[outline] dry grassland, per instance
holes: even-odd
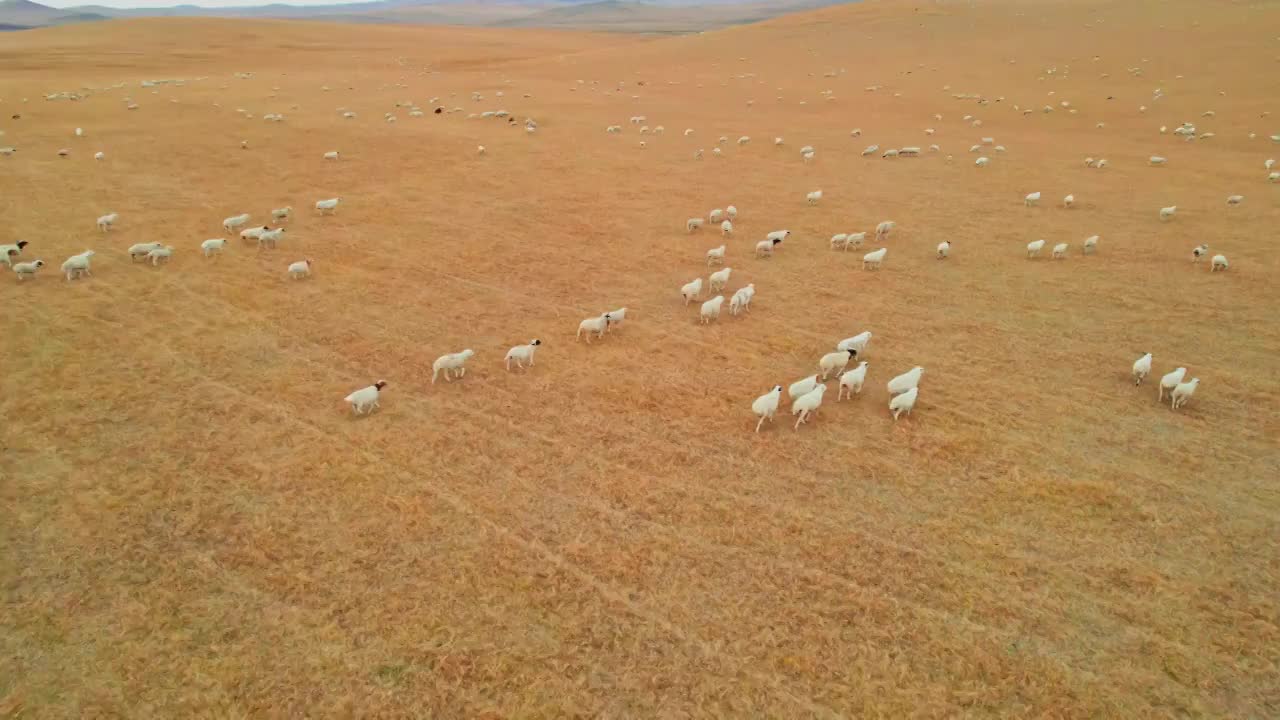
[[[0,713],[20,717],[1280,717],[1280,542],[1278,189],[1262,170],[1280,126],[1275,87],[1275,3],[997,1],[983,4],[867,2],[704,35],[662,39],[548,32],[149,19],[0,36],[0,144],[20,147],[0,164],[0,243],[25,238],[50,267],[29,284],[0,277],[0,582]],[[793,433],[785,416],[756,436],[749,404],[760,392],[811,373],[837,339],[873,330],[867,390]],[[677,288],[700,273],[716,234],[685,235],[684,219],[733,202],[742,210],[730,247],[731,291],[750,281],[759,288],[750,316],[700,328]],[[220,260],[198,256],[225,216],[287,205],[298,211],[279,250],[259,252],[234,240]],[[1141,351],[1154,352],[1156,376],[1182,364],[1203,381],[1197,395],[1176,414],[1126,374]],[[470,112],[501,108],[539,120],[537,134],[460,114],[381,121],[397,100],[437,96]],[[859,254],[828,251],[830,234],[869,229],[885,218],[899,222],[882,272],[861,272]],[[917,363],[927,369],[913,416],[893,424],[883,383]],[[578,320],[623,305],[632,315],[604,343],[574,344]],[[478,351],[463,382],[430,385],[431,361],[468,346]],[[390,382],[378,413],[354,420],[340,398],[382,377]],[[860,149],[934,143],[956,158],[862,159]],[[159,239],[178,248],[169,266],[130,265],[125,247]],[[531,372],[503,372],[505,349],[537,336],[545,342]],[[92,278],[67,284],[56,266],[81,249],[96,249]],[[1025,260],[1026,241],[1073,242],[1068,261]],[[794,231],[773,261],[750,259],[753,243],[778,227]],[[83,102],[43,102],[42,93],[124,82]],[[1009,148],[980,171],[966,149],[984,135]],[[1188,262],[1201,241],[1232,260],[1225,275]],[[1188,144],[1156,130],[1187,119],[1217,138]],[[288,282],[283,268],[304,256],[316,261],[311,281]],[[631,115],[667,128],[641,151]],[[335,217],[318,218],[309,206],[335,194],[345,198]],[[184,87],[140,89],[141,79],[201,77]],[[94,217],[121,212],[118,231],[97,235]],[[712,159],[716,137],[755,138]],[[1081,112],[1019,114],[1066,99]],[[1006,98],[986,106],[951,98],[960,91]],[[1102,234],[1098,256],[1079,256],[1081,239]],[[932,258],[941,239],[955,243],[949,262]],[[1108,157],[1107,170],[1083,169],[1084,156]],[[1157,208],[1175,203],[1177,219],[1160,224]],[[1070,191],[1078,208],[1053,207]],[[1043,208],[1021,206],[1038,189]]]

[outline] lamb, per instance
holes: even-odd
[[[702,304],[700,312],[700,324],[708,324],[719,317],[724,298],[722,294],[715,297],[710,299]]]
[[[1040,239],[1027,244],[1026,248],[1027,250],[1027,257],[1032,258],[1038,256],[1046,243],[1046,240]]]
[[[788,389],[788,393],[789,399],[794,400],[810,392],[818,386],[818,375],[815,374],[802,379],[791,384]]]
[[[865,254],[863,260],[863,269],[879,268],[883,260],[887,253],[887,248],[880,248],[882,249]]]
[[[687,231],[691,233],[702,228],[704,224],[704,219],[700,218],[692,218],[688,219],[686,225]]]
[[[292,279],[299,279],[310,276],[312,261],[308,259],[295,262],[289,265],[287,270],[288,276]]]
[[[259,249],[269,246],[274,249],[277,245],[278,240],[283,238],[285,234],[285,228],[277,228],[273,230],[264,228],[257,238]]]
[[[1146,353],[1141,357],[1135,361],[1132,367],[1132,375],[1135,381],[1135,386],[1140,385],[1143,380],[1148,376],[1152,368],[1152,361],[1153,357],[1151,353]]]
[[[229,233],[233,232],[238,228],[246,224],[251,216],[247,213],[230,217],[224,219],[223,224],[224,230]]]
[[[6,244],[0,245],[0,261],[8,266],[12,266],[12,258],[16,257],[21,254],[22,250],[30,243],[24,240],[13,244]]]
[[[708,250],[706,254],[707,265],[709,266],[716,263],[723,264],[727,246],[722,244],[721,246]]]
[[[896,226],[896,222],[892,221],[883,221],[877,225],[876,232],[876,237],[878,241],[882,242],[886,240],[890,233]]]
[[[224,238],[216,238],[203,241],[201,247],[204,257],[209,257],[215,254],[220,254],[224,248],[226,242]]]
[[[1171,219],[1175,214],[1177,210],[1177,205],[1161,208],[1159,212],[1160,221],[1165,221]]]
[[[681,295],[685,300],[686,307],[690,301],[700,296],[704,284],[700,277],[682,286],[681,291]]]
[[[1055,259],[1065,259],[1069,247],[1069,243],[1059,243],[1054,246],[1052,252],[1052,257]]]
[[[1224,271],[1228,269],[1228,261],[1225,255],[1219,254],[1213,257],[1211,261],[1211,273],[1220,270]]]
[[[721,224],[722,237],[728,237],[732,236],[733,230],[733,226],[730,220],[725,219]]]
[[[895,422],[903,412],[910,415],[918,396],[918,387],[912,387],[911,389],[901,394],[894,396],[890,402],[889,407],[892,412]]]
[[[335,150],[323,153],[323,159],[330,160],[338,160],[340,156],[340,152]]]
[[[91,258],[95,254],[93,250],[87,250],[79,254],[71,256],[62,264],[61,269],[66,277],[67,281],[71,281],[76,277],[83,275],[91,276],[90,266]]]
[[[1158,400],[1162,401],[1166,390],[1172,391],[1181,383],[1182,383],[1187,371],[1186,367],[1179,367],[1163,376],[1160,382]]]
[[[510,348],[504,359],[506,369],[510,372],[513,359],[519,368],[524,369],[526,361],[531,368],[534,364],[534,354],[537,347],[541,345],[540,339],[532,339],[529,344],[515,346]]]
[[[917,366],[911,370],[895,377],[888,382],[887,387],[888,392],[892,395],[900,394],[918,386],[923,373],[923,367]]]
[[[726,214],[729,219],[733,220],[737,219],[738,213],[737,208],[733,205],[728,205],[726,209]]]
[[[168,261],[171,257],[173,250],[172,246],[163,246],[150,250],[146,256],[154,266],[158,266],[161,261]]]
[[[609,319],[609,315],[606,313],[599,316],[588,318],[580,323],[576,339],[580,339],[584,330],[587,334],[587,343],[591,344],[591,337],[593,333],[598,337],[602,337],[608,326]]]
[[[713,293],[722,290],[727,283],[730,277],[732,269],[727,267],[709,275],[709,291]]]
[[[31,262],[24,262],[13,264],[12,268],[16,275],[19,281],[23,281],[27,276],[34,276],[37,270],[44,266],[43,260],[38,259]]]
[[[852,349],[856,349],[859,354],[865,355],[866,349],[872,337],[871,331],[865,331],[859,334],[841,341],[836,346],[837,350],[846,351]]]
[[[322,214],[331,213],[335,212],[341,198],[335,198],[323,200],[315,202],[315,209]]]
[[[1194,393],[1197,388],[1200,381],[1199,378],[1194,378],[1187,382],[1179,383],[1173,390],[1171,394],[1171,408],[1175,410],[1185,405]]]
[[[774,251],[774,247],[779,244],[783,240],[776,238],[772,239],[766,239],[756,244],[756,257],[771,257]]]
[[[275,209],[271,213],[273,221],[280,222],[288,221],[292,213],[292,206]]]
[[[841,373],[847,365],[850,359],[856,358],[858,350],[853,347],[847,350],[839,351],[824,354],[820,360],[821,379],[825,382],[832,373]]]
[[[749,312],[749,305],[755,291],[754,284],[752,283],[738,290],[732,297],[730,303],[730,314],[735,316],[744,310]]]
[[[97,228],[104,233],[110,230],[119,217],[119,213],[111,213],[97,218]]]
[[[152,250],[163,248],[165,244],[158,242],[150,242],[146,243],[140,243],[132,245],[128,248],[128,253],[132,261],[142,258],[145,259]]]
[[[1193,249],[1192,254],[1192,259],[1193,263],[1197,262],[1209,251],[1209,244],[1202,244]]]
[[[625,319],[627,308],[623,307],[607,313],[608,319],[606,323],[606,331],[611,333],[612,327],[621,325]]]
[[[1032,207],[1037,205],[1041,197],[1041,193],[1037,191],[1026,195],[1024,199],[1024,205],[1028,207]]]
[[[446,381],[451,381],[451,377],[455,375],[460,378],[465,376],[465,362],[474,355],[474,350],[466,349],[460,352],[442,355],[433,363],[433,370],[432,385],[436,382],[439,373],[443,370]]]
[[[816,205],[821,199],[823,195],[822,190],[817,190],[808,193],[806,197],[809,205]]]
[[[1244,200],[1244,196],[1240,195],[1231,195],[1227,198],[1226,202],[1228,206],[1233,206],[1241,204]]]
[[[826,388],[825,384],[818,384],[814,389],[794,401],[792,407],[792,415],[800,415],[793,429],[798,430],[800,424],[805,423],[811,415],[815,414],[821,404]]]
[[[1083,243],[1083,254],[1087,255],[1095,253],[1099,238],[1098,234],[1085,239]]]
[[[724,212],[722,209],[716,208],[709,213],[709,222],[713,224],[719,224],[724,218]]]
[[[844,372],[840,377],[837,400],[840,401],[844,395],[852,399],[852,395],[856,393],[860,394],[865,378],[867,370],[867,361],[860,361],[857,367],[851,370]]]
[[[257,241],[263,233],[271,229],[267,226],[248,228],[240,233],[240,238],[247,241],[250,240]]]
[[[765,420],[773,421],[780,402],[782,386],[777,384],[772,390],[756,399],[752,404],[752,411],[760,418],[755,431],[758,433]]]
[[[945,259],[949,256],[949,252],[951,243],[950,241],[944,241],[937,246],[937,259]]]
[[[1073,194],[1069,194],[1064,197],[1063,202],[1064,208],[1069,209],[1073,206],[1075,200]]]
[[[354,414],[361,415],[380,407],[378,400],[381,391],[387,384],[385,380],[380,380],[374,384],[356,391],[344,398],[344,402],[351,403]]]

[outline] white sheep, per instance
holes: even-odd
[[[976,159],[974,164],[978,167],[986,167],[989,163],[989,158],[984,156]]]
[[[1055,245],[1052,250],[1052,258],[1060,260],[1065,258],[1070,244],[1063,242]]]
[[[13,244],[0,244],[0,263],[10,266],[13,258],[19,256],[24,248],[30,243],[24,240]]]
[[[101,151],[95,152],[94,159],[97,161],[101,161],[105,159],[105,153]]]
[[[781,146],[785,143],[782,137],[776,137],[775,136],[774,141],[775,146]]]
[[[1166,374],[1162,377],[1160,382],[1158,400],[1162,401],[1166,390],[1172,391],[1178,384],[1182,383],[1187,371],[1186,367],[1179,367],[1172,371]]]
[[[756,399],[751,406],[753,413],[759,417],[756,432],[758,433],[765,420],[773,421],[780,402],[782,386],[777,384],[772,390]]]
[[[893,378],[887,384],[887,390],[892,395],[900,394],[916,387],[920,382],[923,372],[923,367],[917,366],[909,371]]]
[[[626,306],[618,309],[610,311],[606,314],[608,318],[606,325],[606,331],[611,332],[613,327],[622,325],[625,319],[627,311]]]
[[[515,346],[510,348],[504,359],[506,369],[510,372],[513,359],[519,368],[524,369],[526,361],[531,368],[534,364],[534,354],[537,347],[541,345],[540,339],[532,339],[529,344]]]
[[[881,158],[886,158],[897,157],[899,154],[899,150],[891,148],[884,151]]]
[[[330,160],[338,160],[340,156],[339,151],[336,150],[332,151],[328,151],[323,154],[323,159]]]
[[[812,391],[818,384],[818,375],[815,374],[792,383],[788,388],[788,395],[789,399],[794,400]]]
[[[722,290],[729,280],[733,268],[727,267],[714,273],[709,276],[709,291],[713,293]]]
[[[689,218],[686,223],[687,231],[691,233],[702,228],[704,224],[704,220],[699,217],[697,218]]]
[[[119,214],[114,212],[102,216],[97,219],[97,227],[100,231],[105,232],[109,231],[118,220]]]
[[[815,152],[814,147],[810,145],[806,145],[800,149],[801,156],[803,155]]]
[[[282,208],[274,209],[271,214],[273,221],[280,222],[288,221],[292,213],[292,207],[284,207]]]
[[[879,150],[879,144],[873,144],[866,147],[862,152],[862,156],[867,156],[872,155]]]
[[[1274,167],[1276,163],[1275,159],[1269,159],[1264,162],[1264,169],[1270,171]]]
[[[215,254],[220,254],[225,246],[226,240],[222,238],[207,239],[201,243],[201,249],[205,257],[209,257]]]
[[[703,285],[703,281],[701,277],[689,282],[682,286],[681,290],[681,294],[685,301],[686,306],[694,299],[698,298],[701,294]]]
[[[1041,193],[1038,191],[1026,195],[1024,199],[1024,205],[1028,207],[1032,207],[1037,205],[1041,197]]]
[[[1140,385],[1143,380],[1149,375],[1152,368],[1152,363],[1153,357],[1151,353],[1146,353],[1134,362],[1131,373],[1135,381],[1135,386]]]
[[[81,275],[91,276],[90,262],[92,257],[95,253],[93,250],[87,250],[83,252],[72,256],[62,263],[61,269],[68,282]]]
[[[446,381],[450,381],[453,376],[460,378],[465,376],[465,362],[474,355],[474,350],[466,349],[460,352],[442,355],[433,362],[433,371],[432,384],[434,384],[440,372],[443,371]]]
[[[1160,156],[1150,156],[1149,160],[1149,164],[1153,166],[1158,166],[1167,164],[1167,158]]]
[[[1100,237],[1097,235],[1086,238],[1083,243],[1082,252],[1086,255],[1093,254],[1096,250]]]
[[[773,255],[775,246],[782,242],[781,238],[765,239],[756,244],[756,257],[770,257]]]
[[[865,355],[866,349],[872,337],[871,331],[865,331],[852,337],[844,339],[837,344],[836,350],[846,351],[852,349],[856,349],[859,354]]]
[[[1194,263],[1199,261],[1202,257],[1208,253],[1209,248],[1209,244],[1202,244],[1193,249],[1192,254],[1192,262]]]
[[[852,233],[848,234],[845,246],[846,250],[851,247],[856,248],[860,248],[865,240],[867,233],[865,232],[860,232],[858,233]]]
[[[736,316],[744,310],[748,312],[750,303],[754,295],[755,289],[754,284],[751,283],[735,292],[730,301],[730,314]]]
[[[1027,251],[1027,257],[1032,258],[1038,256],[1046,243],[1045,239],[1041,239],[1028,243],[1026,247]]]
[[[44,266],[44,262],[39,259],[29,262],[24,262],[13,264],[12,268],[16,275],[19,281],[23,281],[26,277],[35,275],[36,271]]]
[[[1064,208],[1069,209],[1074,206],[1075,199],[1073,194],[1067,194],[1063,199],[1063,204]]]
[[[223,224],[224,230],[229,233],[233,232],[238,228],[246,224],[250,218],[248,212],[240,215],[229,217],[223,220]]]
[[[825,381],[832,373],[839,373],[843,371],[851,359],[856,358],[858,350],[854,348],[848,348],[850,349],[823,354],[820,360],[821,380]]]
[[[341,198],[335,198],[320,200],[315,203],[315,209],[322,214],[331,213],[335,212]]]
[[[257,237],[258,245],[259,249],[266,247],[276,248],[278,240],[284,238],[285,232],[285,228],[277,228],[272,230],[268,229],[264,229]]]
[[[877,225],[876,232],[876,240],[882,242],[886,240],[891,232],[896,226],[896,222],[892,221],[883,221]]]
[[[788,230],[776,230],[766,234],[766,239],[781,241],[789,237],[790,231]]]
[[[362,415],[380,407],[379,402],[380,391],[387,385],[386,381],[381,380],[372,385],[358,390],[344,398],[344,402],[350,403],[355,414]]]
[[[730,220],[725,219],[721,224],[722,237],[731,237],[733,233],[733,226]]]
[[[287,271],[288,275],[291,279],[296,280],[310,276],[312,262],[309,258],[289,264]]]
[[[1213,257],[1211,261],[1211,273],[1220,270],[1224,271],[1228,269],[1228,261],[1226,255],[1218,254]]]
[[[838,249],[843,249],[847,251],[848,239],[848,233],[841,233],[833,235],[830,241],[831,249],[835,250]]]
[[[597,337],[602,337],[607,329],[609,320],[608,313],[599,316],[588,318],[582,321],[579,326],[576,339],[580,339],[584,331],[587,333],[587,341],[590,345],[592,333]]]
[[[164,247],[164,244],[160,242],[148,242],[135,244],[130,246],[127,251],[132,262],[140,258],[145,259],[148,254],[153,250]]]
[[[724,295],[719,295],[710,299],[702,304],[700,311],[700,324],[708,324],[712,321],[718,319],[724,299]]]
[[[1176,215],[1177,205],[1161,208],[1159,212],[1159,217],[1161,221],[1167,221]]]
[[[163,246],[150,250],[146,256],[151,262],[153,266],[158,266],[162,260],[166,262],[172,257],[173,246]]]
[[[742,136],[736,141],[740,146],[748,144],[750,141],[750,136]]]
[[[806,197],[807,201],[809,205],[816,205],[821,199],[824,193],[820,190],[816,190],[808,193]]]
[[[712,153],[714,156],[719,157],[723,154],[720,148],[716,147],[717,148],[713,148]]]
[[[724,212],[722,209],[716,208],[709,213],[708,221],[712,224],[719,224],[724,218]]]
[[[1275,172],[1271,172],[1268,177],[1268,181],[1272,183],[1280,182],[1280,170]]]
[[[879,248],[881,249],[865,254],[863,260],[863,269],[879,268],[887,253],[887,248]]]
[[[949,255],[951,243],[950,241],[945,241],[937,245],[937,259],[946,259]]]
[[[1171,394],[1171,408],[1175,410],[1185,405],[1194,393],[1197,388],[1200,381],[1199,378],[1193,378],[1191,381],[1179,383],[1174,389]]]
[[[806,423],[809,417],[816,413],[821,404],[826,388],[825,384],[819,384],[814,388],[794,401],[792,405],[792,414],[800,416],[793,429],[798,430],[800,424]]]
[[[973,144],[969,149],[969,153],[976,153],[982,151],[982,145],[978,144]]]
[[[1226,202],[1228,206],[1233,206],[1241,204],[1244,200],[1244,196],[1240,195],[1231,195],[1227,197]]]
[[[895,422],[904,411],[909,417],[918,396],[918,387],[912,387],[912,388],[892,398],[889,405],[889,409],[893,412],[893,417]]]
[[[726,214],[729,220],[736,220],[738,215],[738,209],[733,205],[728,205],[726,209]]]
[[[707,265],[709,266],[713,264],[723,264],[726,252],[726,245],[722,245],[718,247],[708,250],[706,254]]]
[[[241,240],[250,241],[257,241],[262,234],[270,230],[269,226],[262,226],[260,227],[248,228],[240,233]]]

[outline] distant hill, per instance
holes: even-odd
[[[86,11],[80,8],[61,10],[25,0],[0,0],[0,27],[10,30],[14,30],[79,22],[88,22],[108,19],[106,15]]]

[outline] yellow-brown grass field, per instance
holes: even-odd
[[[828,717],[1280,717],[1280,337],[1279,184],[1268,184],[1264,160],[1277,156],[1277,3],[1038,1],[910,3],[889,1],[839,7],[682,37],[214,20],[135,20],[0,35],[0,145],[19,149],[0,161],[0,242],[31,241],[20,259],[49,263],[31,282],[0,276],[0,599],[0,716],[54,717]],[[867,387],[853,401],[835,402],[835,382],[815,420],[793,432],[789,404],[757,435],[750,402],[773,386],[808,376],[839,339],[871,329]],[[728,251],[732,291],[756,283],[752,313],[701,327],[678,288],[701,274],[719,231],[684,232],[685,220],[731,203],[741,210]],[[199,254],[226,217],[248,211],[260,223],[281,205],[296,210],[276,251],[233,240],[218,259]],[[831,252],[831,234],[869,230],[886,218],[898,222],[879,273],[861,270],[861,251]],[[926,369],[914,413],[894,423],[884,383],[916,364]],[[1156,401],[1158,377],[1180,365],[1203,382],[1178,412]],[[590,346],[573,337],[580,319],[626,305],[627,322]],[[432,361],[467,347],[477,351],[463,380],[431,384]],[[356,419],[341,398],[384,378],[381,410]],[[169,265],[130,263],[126,247],[154,240],[175,246]],[[544,342],[530,371],[505,372],[505,350],[536,337]],[[80,250],[95,249],[91,277],[66,282],[57,266]],[[915,159],[860,155],[871,144],[943,148]],[[752,258],[754,243],[782,227],[793,233],[771,261]],[[1026,259],[1024,244],[1071,242],[1067,260]],[[1008,149],[977,169],[968,147],[987,135]],[[1189,258],[1202,241],[1231,260],[1225,274]],[[1153,377],[1135,388],[1128,369],[1142,352],[1155,353]],[[1189,143],[1169,132],[1186,120],[1217,136]],[[314,277],[290,282],[286,265],[312,258]],[[109,235],[95,231],[95,218],[114,210],[121,220]],[[343,197],[333,217],[316,215],[315,200]],[[79,103],[43,96],[96,87]],[[520,122],[466,117],[504,108]],[[139,81],[171,77],[188,83],[144,89]],[[1082,239],[1102,235],[1097,255],[1081,255]],[[666,133],[640,136],[633,115]]]

